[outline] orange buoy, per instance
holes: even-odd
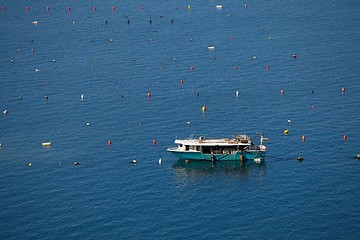
[[[302,138],[302,142],[305,142],[305,136],[303,134],[301,140]]]
[[[68,6],[67,9],[69,12],[71,10],[70,6]]]
[[[108,146],[111,146],[112,145],[112,141],[110,140],[108,140]]]
[[[156,145],[157,142],[155,138],[153,141],[153,145]]]
[[[112,6],[112,10],[115,11],[115,6]]]
[[[284,95],[284,91],[285,90],[281,89],[280,94],[283,95]]]
[[[151,96],[150,90],[147,94],[148,98],[152,97]]]
[[[205,104],[202,108],[202,112],[205,112],[206,111],[206,107]]]
[[[344,135],[343,138],[345,142],[347,139],[347,135]]]
[[[342,87],[342,91],[341,89],[343,95],[345,92],[345,87]]]
[[[96,11],[97,7],[95,6],[94,5],[93,10]]]
[[[269,65],[266,65],[266,70],[269,70]]]
[[[180,81],[180,84],[183,84],[184,82],[184,80],[182,78]]]
[[[29,9],[29,7],[27,6],[25,8],[27,12]]]

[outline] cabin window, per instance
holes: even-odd
[[[182,147],[183,145],[184,144],[179,144],[179,147]]]
[[[200,151],[200,146],[196,146],[196,151]]]
[[[189,145],[185,145],[186,152],[187,151],[189,151]]]

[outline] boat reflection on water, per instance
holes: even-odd
[[[227,175],[240,178],[247,177],[251,175],[256,177],[257,176],[261,177],[265,175],[266,169],[266,165],[264,161],[260,163],[256,163],[253,161],[247,161],[243,162],[237,161],[198,161],[178,160],[178,161],[171,166],[171,167],[175,172],[178,177],[208,177],[214,175]]]

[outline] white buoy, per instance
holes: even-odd
[[[237,90],[235,93],[237,98],[239,95],[239,91]]]
[[[32,24],[36,25],[37,23],[38,25],[38,21],[33,21]]]
[[[255,60],[257,58],[254,54],[253,59]]]
[[[190,120],[189,122],[188,120],[187,124],[191,124]]]
[[[54,60],[53,58],[52,62],[56,62],[55,58]]]
[[[133,159],[135,160],[132,160],[132,163],[135,164],[137,163],[137,160]]]
[[[159,162],[159,165],[163,164],[162,163],[162,159],[160,158],[158,162]]]
[[[287,122],[290,123],[292,122],[289,118]]]
[[[83,94],[80,96],[82,101],[84,99],[84,95]]]
[[[40,72],[40,69],[37,69],[36,67],[35,71],[36,73]]]
[[[8,114],[8,110],[5,109],[3,112],[4,115]]]
[[[220,10],[221,8],[222,10],[222,5],[216,5],[216,9]]]
[[[260,163],[261,162],[261,158],[254,158],[254,162],[256,163]]]
[[[215,48],[214,46],[208,46],[208,50],[212,51],[216,49]]]
[[[0,142],[0,147],[1,149],[2,145]]]
[[[86,123],[86,126],[90,126],[90,123]]]

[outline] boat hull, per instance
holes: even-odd
[[[265,158],[265,151],[253,151],[249,150],[251,151],[246,151],[238,152],[234,154],[204,154],[200,152],[177,151],[170,151],[180,159],[186,160],[186,159],[190,160],[209,161],[233,161],[248,160],[252,160],[257,159],[263,161]]]

